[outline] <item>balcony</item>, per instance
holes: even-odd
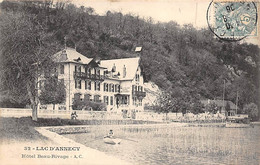
[[[133,96],[135,96],[139,98],[143,98],[146,97],[146,92],[140,91],[134,91],[132,92]]]
[[[74,72],[74,77],[75,79],[88,80],[88,79],[91,80],[95,80],[104,81],[105,76],[103,75],[91,74],[87,74],[83,72]]]

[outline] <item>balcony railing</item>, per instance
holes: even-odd
[[[87,80],[85,79],[95,80],[104,81],[105,77],[104,75],[93,74],[89,74],[82,72],[74,72],[74,77],[80,79]]]
[[[146,92],[140,91],[134,91],[132,92],[133,96],[145,98],[143,97],[146,97]]]

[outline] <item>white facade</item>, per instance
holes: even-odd
[[[60,110],[66,110],[71,111],[73,102],[76,99],[87,100],[93,102],[101,102],[105,103],[108,111],[120,112],[124,112],[143,111],[144,108],[143,99],[146,95],[143,86],[144,82],[143,78],[139,64],[140,59],[139,57],[133,58],[118,59],[108,60],[103,60],[91,59],[84,56],[77,52],[75,49],[68,48],[62,51],[61,51],[54,55],[56,59],[55,60],[59,63],[58,74],[58,79],[64,81],[66,88],[66,102],[55,107]],[[44,105],[40,106],[44,108]]]

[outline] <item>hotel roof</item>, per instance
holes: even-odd
[[[112,71],[112,69],[116,75],[119,71],[120,75],[115,78],[118,80],[130,80],[134,79],[135,75],[139,65],[140,57],[136,57],[132,58],[115,59],[107,60],[100,60],[100,64],[97,65],[100,67],[106,68],[108,71]],[[94,59],[92,58],[88,58],[85,56],[77,52],[75,49],[71,48],[67,48],[63,50],[58,52],[59,53],[54,54],[54,60],[57,62],[69,62],[81,64],[90,64],[90,62]],[[124,76],[124,68],[126,72],[125,71],[126,74]]]
[[[115,73],[120,73],[119,80],[130,80],[134,78],[139,65],[140,57],[136,57],[134,58],[129,58],[117,59],[105,60],[101,60],[100,63],[101,66],[107,68],[109,72],[110,71],[114,68]],[[124,67],[126,70],[126,74],[124,77]]]
[[[59,53],[54,54],[54,60],[57,62],[71,62],[84,64],[88,64],[92,59],[93,58],[88,58],[85,56],[77,52],[75,49],[71,48],[67,48],[63,50],[58,52]]]

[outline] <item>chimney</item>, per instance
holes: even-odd
[[[114,64],[111,71],[114,72],[116,72],[116,68],[115,63]]]
[[[123,78],[127,77],[126,76],[126,68],[124,64],[123,71]]]

